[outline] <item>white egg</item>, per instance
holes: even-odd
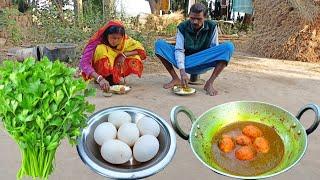
[[[116,128],[118,129],[122,124],[131,122],[131,116],[126,112],[119,110],[112,112],[109,114],[108,121],[115,125]]]
[[[101,148],[101,154],[104,160],[105,160],[110,163],[115,164],[121,164],[125,163],[130,160],[130,159],[132,156],[132,152],[130,147],[125,143],[119,140],[112,139],[105,142],[103,144]]]
[[[141,135],[152,135],[156,137],[159,135],[160,131],[160,127],[158,123],[153,119],[149,117],[145,117],[141,119],[137,122],[137,126],[139,130]]]
[[[143,135],[145,136],[141,136],[136,142],[133,148],[133,155],[135,159],[136,160],[140,162],[145,162],[151,160],[157,153],[159,149],[159,142],[157,138],[151,135]]]
[[[134,123],[126,123],[122,125],[121,125],[119,129],[117,134],[117,138],[122,141],[129,145],[131,147],[133,146],[138,139],[139,137],[139,130],[136,124]]]
[[[117,134],[117,131],[115,127],[112,123],[108,122],[104,122],[97,126],[94,132],[94,139],[98,145],[99,143],[100,147],[102,145],[104,141],[111,139],[115,139]]]

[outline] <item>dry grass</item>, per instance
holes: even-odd
[[[319,40],[320,36],[320,15],[315,15],[317,11],[309,7],[309,5],[304,6],[305,1],[296,0],[285,1],[279,0],[273,1],[255,1],[254,8],[255,6],[255,22],[254,20],[255,29],[252,40],[250,41],[249,50],[252,53],[262,56],[281,59],[286,59],[313,62],[320,62],[320,54],[319,50],[320,46]],[[311,3],[314,8],[319,8],[319,6],[315,6],[311,1],[313,0],[307,0],[306,2]],[[309,18],[314,15],[311,21]]]
[[[160,33],[168,30],[167,28],[174,25],[176,29],[176,26],[185,19],[182,12],[175,12],[173,13],[160,16],[156,15],[149,14],[151,15],[146,14],[142,14],[138,16],[137,17],[135,27],[137,27],[139,29],[146,29],[150,31],[156,31]]]

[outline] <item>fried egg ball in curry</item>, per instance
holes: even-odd
[[[252,142],[251,138],[245,135],[240,135],[238,136],[237,136],[235,140],[237,144],[243,146],[252,144]]]
[[[256,138],[262,136],[262,131],[257,127],[252,125],[248,125],[244,127],[242,131],[243,134],[250,137],[251,138],[255,139]]]
[[[235,146],[235,145],[231,137],[232,136],[226,135],[222,135],[222,137],[220,141],[219,142],[219,149],[224,152],[227,153],[233,150]]]
[[[235,151],[235,155],[238,160],[250,160],[254,159],[254,158],[256,154],[256,152],[253,147],[249,146],[243,146],[241,147]]]
[[[259,138],[256,138],[253,144],[255,148],[258,151],[256,152],[264,153],[268,153],[270,149],[269,143],[266,139],[262,137],[257,137]]]

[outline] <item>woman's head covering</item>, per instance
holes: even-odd
[[[121,21],[120,21],[112,20],[114,21],[110,21],[102,27],[91,37],[87,46],[94,43],[94,44],[98,44],[102,42],[103,36],[103,34],[109,27],[114,26],[119,26],[124,28],[124,26]],[[119,51],[123,51],[124,45],[124,40],[120,41],[122,42],[115,48]],[[127,38],[125,34],[124,38]]]

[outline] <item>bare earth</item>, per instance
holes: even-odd
[[[295,115],[301,107],[312,102],[320,105],[320,98],[319,94],[320,84],[320,64],[316,64],[288,61],[284,61],[249,57],[238,54],[229,65],[217,80],[215,85],[219,93],[217,96],[211,97],[205,94],[202,86],[194,86],[197,90],[196,94],[188,97],[184,97],[173,95],[170,90],[162,89],[162,85],[170,80],[168,74],[166,74],[161,66],[149,68],[153,62],[147,62],[146,74],[140,79],[132,77],[127,80],[134,89],[126,95],[114,95],[110,98],[103,97],[101,91],[98,92],[96,97],[90,99],[96,106],[96,110],[113,106],[126,105],[132,105],[146,108],[161,116],[169,122],[169,115],[171,108],[177,105],[183,105],[189,108],[198,116],[214,106],[231,101],[247,100],[262,101],[274,104],[283,107]],[[186,180],[207,179],[228,179],[209,170],[196,159],[192,152],[188,142],[183,140],[177,136],[177,148],[175,156],[171,163],[161,172],[149,178],[154,180],[171,179],[182,179]],[[51,179],[61,180],[78,179],[76,180],[99,179],[106,179],[96,174],[83,164],[78,155],[75,147],[71,147],[65,140],[61,145],[56,156],[56,169]],[[320,148],[320,129],[309,135],[309,145],[305,155],[301,161],[294,167],[287,172],[277,176],[273,179],[301,179],[305,177],[308,179],[319,179],[320,173],[319,169],[320,165],[320,160],[319,156]],[[20,154],[17,146],[9,137],[1,126],[0,133],[0,145],[1,149],[0,158],[1,162],[0,167],[0,179],[7,180],[15,179],[16,173],[20,164]],[[313,113],[309,112],[303,117],[303,124],[307,127],[311,124],[314,118]],[[183,121],[183,126],[187,130],[190,126],[190,121]],[[201,78],[208,78],[210,74],[208,73]],[[186,120],[183,116],[181,120]]]

